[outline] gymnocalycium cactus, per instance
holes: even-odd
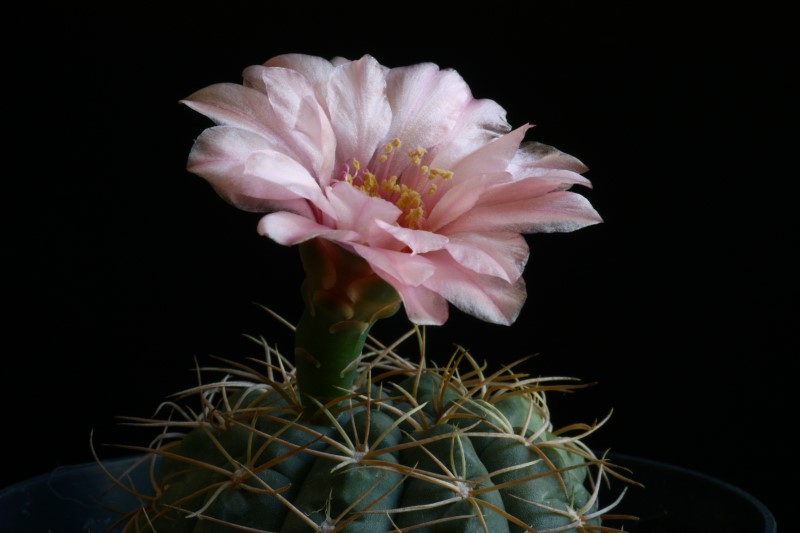
[[[522,273],[528,254],[523,232],[570,231],[601,220],[585,198],[568,190],[573,184],[588,186],[579,160],[539,143],[522,143],[527,126],[511,131],[502,108],[491,100],[475,100],[459,74],[428,64],[389,69],[368,56],[356,61],[285,54],[244,70],[244,85],[216,84],[189,96],[184,103],[218,123],[201,134],[190,153],[189,170],[207,179],[221,196],[241,209],[265,212],[258,230],[283,245],[298,245],[306,275],[302,292],[306,308],[295,330],[294,363],[260,340],[266,357],[250,366],[230,361],[224,377],[183,393],[199,399],[200,411],[176,402],[168,419],[139,422],[164,429],[151,446],[153,493],[141,496],[142,506],[124,518],[126,530],[201,533],[216,531],[320,532],[499,532],[614,531],[600,522],[611,505],[600,506],[599,490],[609,475],[623,477],[579,440],[598,426],[578,425],[554,429],[543,392],[570,385],[518,373],[514,365],[490,370],[460,348],[444,367],[408,361],[395,352],[403,338],[425,338],[420,325],[440,325],[447,320],[448,303],[489,322],[512,324],[526,297]],[[371,325],[403,308],[415,326],[408,335],[387,347],[369,336]]]

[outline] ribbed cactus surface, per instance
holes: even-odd
[[[222,380],[198,386],[183,396],[199,398],[201,409],[193,412],[188,401],[175,405],[168,420],[144,422],[163,427],[163,433],[153,444],[153,493],[142,498],[143,505],[128,517],[127,530],[198,533],[238,531],[295,532],[314,531],[371,532],[408,531],[431,532],[578,532],[602,530],[598,492],[609,469],[579,439],[595,427],[578,425],[554,431],[543,391],[554,387],[553,381],[528,378],[510,368],[488,375],[467,352],[459,351],[445,367],[420,367],[379,346],[361,359],[352,391],[320,408],[310,418],[296,388],[294,367],[265,344],[267,359],[252,368],[237,363]]]

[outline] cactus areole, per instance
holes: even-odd
[[[369,55],[355,61],[288,54],[244,70],[244,84],[216,84],[192,94],[183,103],[217,122],[196,140],[187,165],[235,207],[264,213],[257,229],[282,245],[298,245],[306,277],[301,291],[306,307],[295,329],[294,358],[287,358],[264,340],[257,341],[264,358],[207,369],[199,386],[181,394],[166,418],[137,422],[164,430],[146,450],[153,490],[140,495],[141,506],[121,519],[127,531],[207,532],[561,532],[616,531],[604,521],[615,502],[601,504],[600,490],[611,477],[624,478],[607,460],[598,457],[580,440],[601,425],[573,424],[559,429],[553,425],[544,392],[573,387],[565,378],[532,378],[512,365],[493,369],[459,348],[444,366],[430,365],[423,355],[414,363],[397,353],[405,338],[424,340],[424,325],[443,325],[451,305],[480,319],[504,325],[514,322],[527,295],[522,275],[529,249],[521,233],[571,231],[601,220],[586,198],[569,190],[574,185],[588,186],[582,162],[551,147],[523,140],[528,125],[512,130],[497,102],[475,99],[458,73],[429,64],[387,69]],[[415,328],[389,346],[369,337],[374,322],[394,314],[402,307]]]

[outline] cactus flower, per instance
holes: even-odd
[[[585,197],[568,190],[574,185],[591,186],[581,174],[587,168],[575,158],[540,143],[522,142],[529,125],[513,129],[507,123],[504,109],[492,100],[474,98],[460,74],[429,63],[388,69],[369,56],[353,61],[292,54],[279,56],[243,71],[244,84],[218,83],[194,93],[182,102],[216,122],[198,137],[189,156],[188,169],[206,179],[222,197],[240,209],[266,213],[259,223],[259,232],[284,245],[295,245],[317,238],[331,241],[366,260],[377,275],[397,290],[411,321],[418,324],[443,324],[448,316],[448,302],[470,314],[493,323],[510,324],[515,320],[526,297],[522,272],[530,252],[522,233],[571,231],[602,220]]]

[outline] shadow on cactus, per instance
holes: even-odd
[[[443,368],[425,358],[425,326],[445,323],[449,304],[488,322],[512,324],[527,296],[522,274],[529,250],[521,233],[571,231],[601,220],[586,198],[568,190],[574,185],[590,186],[582,162],[551,147],[523,141],[527,125],[512,131],[499,104],[474,98],[459,74],[430,64],[388,69],[367,55],[356,62],[291,54],[244,70],[244,85],[217,84],[193,94],[183,102],[217,122],[197,139],[189,158],[189,170],[207,179],[220,195],[238,208],[264,212],[258,231],[283,245],[298,245],[305,273],[303,315],[294,329],[294,357],[289,359],[259,338],[265,357],[203,371],[217,376],[160,407],[170,411],[164,420],[131,420],[163,431],[145,451],[140,467],[151,468],[152,493],[139,495],[141,506],[122,519],[126,531],[191,532],[233,531],[268,532],[490,532],[567,532],[616,531],[604,522],[621,497],[607,501],[599,494],[613,477],[630,480],[581,441],[603,424],[554,427],[544,392],[578,387],[566,378],[531,378],[512,365],[493,370],[459,348]],[[403,308],[415,327],[388,347],[370,336],[371,325]],[[421,346],[418,364],[398,355],[400,343],[415,337]]]

